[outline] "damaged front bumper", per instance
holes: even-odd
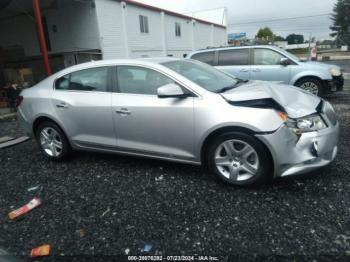
[[[329,164],[334,160],[337,154],[338,148],[337,146],[339,133],[339,124],[336,120],[334,111],[326,108],[321,114],[322,118],[326,121],[327,128],[314,132],[302,133],[301,135],[297,135],[290,129],[286,125],[282,125],[274,134],[261,135],[256,136],[270,149],[274,164],[274,177],[281,177],[305,173],[309,172]]]
[[[326,84],[329,90],[332,91],[342,91],[343,89],[344,83],[344,79],[343,75],[339,75],[341,76],[334,76],[332,80],[328,81],[326,81]]]

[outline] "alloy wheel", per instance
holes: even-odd
[[[319,91],[319,88],[317,84],[313,82],[309,81],[304,83],[299,87],[315,95],[318,95]]]
[[[222,176],[223,176],[227,179],[234,181],[244,181],[249,179],[256,175],[260,167],[258,154],[254,148],[246,142],[239,140],[226,140],[218,146],[215,152],[215,163],[216,167]]]
[[[54,129],[50,127],[46,127],[45,129],[44,127],[40,133],[40,142],[41,146],[46,153],[50,156],[53,157],[57,157],[61,155],[62,154],[63,146],[62,140],[58,132]]]

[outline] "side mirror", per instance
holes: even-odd
[[[165,85],[157,89],[157,93],[159,98],[183,98],[188,96],[188,95],[184,93],[184,92],[180,86],[174,83],[170,83],[170,84]]]
[[[287,58],[281,58],[280,63],[280,65],[285,66],[286,66],[290,65],[290,60]]]

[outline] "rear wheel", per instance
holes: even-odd
[[[306,77],[296,82],[296,86],[301,88],[315,95],[321,96],[325,93],[324,86],[323,82],[320,80],[316,78],[312,77]]]
[[[39,145],[42,152],[48,159],[56,161],[60,161],[66,159],[70,151],[70,147],[67,139],[65,135],[61,129],[57,125],[52,122],[42,122],[38,127],[36,131],[36,139]]]
[[[272,169],[272,165],[267,152],[262,143],[252,136],[243,133],[235,132],[230,132],[218,136],[209,147],[207,157],[207,161],[210,172],[225,182],[236,185],[246,186],[260,183],[268,178]]]

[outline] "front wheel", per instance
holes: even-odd
[[[306,77],[308,78],[304,78],[296,82],[296,86],[301,88],[315,95],[321,96],[324,95],[325,91],[324,89],[324,85],[322,81],[316,78],[310,77]]]
[[[260,183],[267,179],[271,173],[272,165],[268,155],[268,153],[263,144],[253,136],[237,132],[232,132],[219,135],[210,146],[207,152],[207,161],[210,172],[225,182],[236,185],[246,186]]]

